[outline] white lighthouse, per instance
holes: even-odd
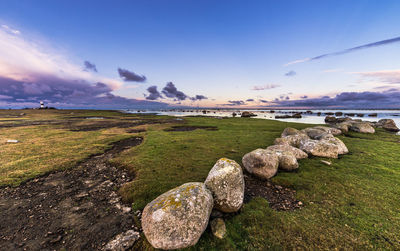
[[[44,109],[44,102],[42,101],[40,101],[40,108],[43,109]]]

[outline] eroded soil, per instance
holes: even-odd
[[[263,181],[249,175],[245,174],[244,176],[245,182],[245,193],[244,202],[248,203],[252,198],[259,197],[265,198],[269,203],[270,207],[275,210],[281,211],[288,210],[293,210],[301,208],[302,202],[296,199],[296,191],[292,189],[283,187],[275,184],[268,180]]]
[[[108,161],[121,151],[140,144],[142,141],[142,137],[133,137],[115,143],[111,149],[102,154],[91,157],[73,169],[53,173],[46,176],[32,180],[15,188],[4,188],[0,190],[0,250],[59,250],[63,248],[67,250],[95,250],[102,249],[106,243],[119,233],[132,229],[137,230],[133,223],[133,216],[130,205],[124,205],[116,192],[121,185],[133,179],[133,175],[120,168],[110,165]]]

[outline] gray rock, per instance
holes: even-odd
[[[298,148],[289,145],[285,145],[283,144],[281,145],[274,145],[267,147],[267,150],[274,151],[288,151],[292,153],[296,158],[297,159],[303,159],[308,157],[308,154]]]
[[[279,159],[276,153],[268,150],[261,149],[257,149],[247,154],[242,158],[242,163],[248,172],[260,178],[264,179],[268,179],[274,176],[277,172],[279,164]]]
[[[342,131],[336,128],[323,126],[315,126],[317,127],[313,127],[313,128],[324,131],[331,134],[335,136],[341,135],[342,133]]]
[[[299,166],[299,165],[295,156],[292,152],[286,151],[276,151],[279,161],[279,169],[281,169],[287,171],[292,171],[298,168]]]
[[[298,148],[301,142],[301,141],[311,139],[305,134],[297,134],[295,135],[290,135],[285,137],[277,138],[274,140],[274,144],[277,145],[289,145]]]
[[[338,129],[341,130],[342,133],[347,133],[349,130],[350,125],[351,127],[351,123],[347,122],[341,122],[343,123],[338,123],[334,125],[333,126]]]
[[[189,247],[196,244],[207,226],[213,205],[213,198],[211,192],[207,189],[203,183],[195,182],[184,184],[161,195],[151,202],[144,208],[142,216],[142,225],[143,231],[147,239],[154,248],[165,249],[176,249]]]
[[[336,123],[337,121],[336,117],[332,116],[326,116],[325,118],[325,122],[328,123]]]
[[[388,131],[395,132],[396,132],[400,131],[400,129],[397,127],[395,121],[391,119],[380,119],[376,124],[376,125],[378,128],[382,128]]]
[[[281,137],[285,137],[291,135],[296,135],[300,133],[302,133],[302,132],[294,128],[288,127],[284,129],[281,135]]]
[[[337,145],[327,142],[324,140],[316,140],[308,139],[310,140],[303,141],[301,142],[300,149],[311,155],[315,156],[331,158],[338,158],[339,150]]]
[[[303,132],[307,134],[307,136],[311,138],[311,139],[315,139],[318,140],[327,133],[326,131],[314,128],[306,128],[302,130]]]
[[[336,145],[338,148],[338,154],[347,154],[349,152],[347,147],[339,138],[335,137],[331,136],[333,137],[327,137],[323,139],[322,140],[329,143]]]
[[[364,133],[368,133],[372,134],[375,133],[375,129],[369,124],[371,123],[365,122],[353,122],[349,129],[356,132]]]
[[[125,232],[120,234],[116,236],[109,242],[108,242],[104,248],[104,250],[109,251],[124,251],[132,247],[135,242],[140,238],[140,234],[139,233],[134,231],[135,230],[129,230]]]
[[[242,169],[239,164],[232,160],[225,158],[220,158],[216,163],[209,173],[204,183],[206,188],[210,190],[213,196],[214,200],[214,207],[219,210],[227,213],[234,212],[238,211],[241,207],[243,203],[244,195],[244,182],[243,173]]]
[[[211,228],[213,235],[220,239],[222,239],[225,237],[226,233],[226,229],[225,222],[220,218],[214,218],[210,223]]]

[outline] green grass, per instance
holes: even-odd
[[[332,166],[326,166],[320,162],[321,158],[311,158],[300,161],[300,170],[294,173],[280,172],[272,180],[276,183],[296,189],[298,199],[304,203],[304,209],[288,212],[278,212],[270,209],[266,200],[258,198],[243,206],[240,214],[226,221],[228,236],[223,240],[215,239],[208,229],[193,250],[219,250],[228,249],[233,250],[292,249],[298,248],[307,249],[400,249],[400,160],[399,156],[400,146],[400,137],[379,130],[373,135],[353,133],[340,137],[350,149],[350,153],[336,160],[331,160]],[[187,118],[188,125],[217,126],[219,131],[198,130],[187,132],[168,132],[161,130],[148,131],[145,141],[142,145],[123,154],[114,161],[134,169],[137,175],[135,180],[121,190],[125,200],[133,202],[134,209],[142,209],[145,205],[163,192],[189,181],[203,181],[216,160],[222,157],[228,157],[241,163],[241,157],[246,153],[259,147],[264,148],[271,144],[280,134],[285,127],[290,126],[300,129],[309,125],[284,123],[275,121],[237,118],[231,119],[199,118]],[[147,242],[142,242],[146,249],[152,249]]]
[[[400,137],[378,129],[376,134],[371,135],[367,134],[351,133],[340,137],[350,150],[349,154],[331,161],[333,165],[329,166],[320,163],[321,158],[311,158],[300,161],[300,169],[296,172],[280,172],[271,180],[276,183],[296,190],[298,199],[305,203],[301,210],[279,212],[272,210],[265,199],[258,198],[243,206],[240,213],[226,220],[227,230],[227,237],[222,240],[215,239],[208,228],[198,243],[191,250],[217,250],[314,249],[367,249],[400,250]],[[217,131],[210,131],[202,129],[185,132],[163,131],[174,124],[148,125],[144,140],[141,145],[124,152],[111,161],[135,172],[136,176],[133,182],[126,184],[120,191],[123,199],[132,203],[134,209],[141,209],[154,198],[170,189],[189,181],[203,181],[218,158],[225,157],[236,160],[239,164],[244,154],[257,148],[264,148],[272,144],[273,140],[288,126],[300,129],[310,125],[287,123],[269,120],[236,118],[224,119],[193,117],[184,119],[188,125],[213,126],[219,127]],[[110,143],[128,135],[124,129],[115,128],[89,132],[72,132],[56,126],[32,126],[13,128],[0,128],[0,141],[5,138],[20,138],[22,143],[13,145],[0,144],[0,183],[5,184],[17,184],[28,177],[33,177],[44,171],[70,167],[75,163],[96,152],[103,151]],[[59,111],[49,113],[51,119],[58,119],[70,116],[105,116],[125,120],[127,115],[106,111],[76,111],[71,115],[71,111]],[[136,247],[151,250],[150,244],[143,237]],[[26,119],[44,119],[42,115],[36,111],[32,114],[27,114]],[[161,119],[154,116],[145,116],[140,119]],[[21,174],[14,176],[9,173],[19,170]],[[50,147],[44,154],[40,149],[44,147]],[[0,117],[4,118],[4,114],[0,110]]]

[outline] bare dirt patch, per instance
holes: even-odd
[[[164,131],[193,131],[197,129],[203,129],[209,131],[217,131],[218,129],[217,127],[213,126],[187,126],[181,125],[183,126],[173,126],[170,128],[164,129]]]
[[[301,208],[302,204],[295,196],[296,192],[295,190],[277,185],[272,182],[268,180],[263,181],[249,175],[244,174],[245,182],[245,195],[244,202],[248,203],[252,198],[259,197],[265,198],[269,203],[269,204],[272,209],[280,211],[293,210]]]
[[[112,148],[100,155],[93,156],[84,161],[75,168],[50,174],[27,182],[16,188],[7,187],[0,190],[0,210],[1,214],[0,231],[0,250],[59,250],[64,248],[68,250],[97,250],[101,248],[118,234],[130,230],[136,230],[130,205],[124,205],[116,192],[121,185],[132,180],[133,175],[122,169],[111,165],[108,161],[123,150],[139,145],[142,141],[142,137],[133,137],[115,143]]]

